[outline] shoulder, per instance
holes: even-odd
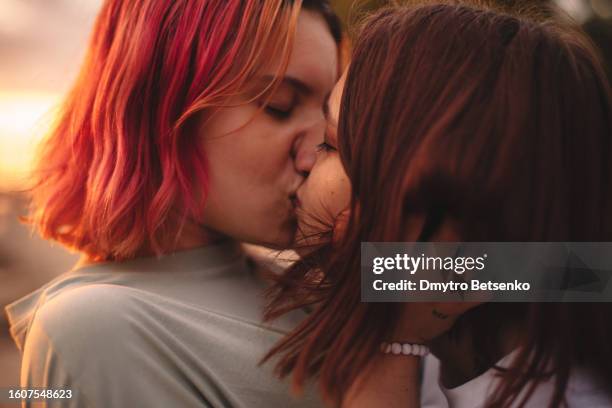
[[[590,372],[580,367],[572,369],[572,374],[568,383],[566,393],[566,399],[568,407],[584,407],[597,408],[612,407],[612,396],[608,390],[607,382],[598,379]]]
[[[42,325],[45,330],[51,334],[58,334],[65,331],[75,334],[80,331],[103,330],[109,325],[113,326],[121,322],[124,315],[133,309],[135,299],[129,288],[118,285],[106,284],[91,284],[67,290],[57,294],[53,298],[42,303],[36,311],[33,324]]]
[[[120,339],[124,341],[133,334],[132,316],[137,309],[138,305],[136,298],[130,289],[119,285],[103,284],[91,284],[67,290],[57,294],[52,298],[42,303],[36,311],[27,333],[26,342],[26,351],[34,352],[36,348],[49,346],[65,358],[83,358],[94,359],[106,350],[112,349],[116,352],[114,345]]]
[[[198,395],[183,384],[183,378],[175,372],[178,366],[158,334],[165,327],[151,317],[140,299],[139,292],[128,287],[109,284],[92,284],[67,290],[44,302],[38,309],[27,334],[24,351],[21,378],[29,386],[65,388],[75,390],[77,406],[101,407],[106,406],[196,406]]]
[[[77,393],[72,402],[85,404],[85,397],[90,402],[103,397],[96,394],[96,384],[100,379],[117,378],[117,381],[127,381],[120,368],[122,363],[129,363],[129,354],[122,346],[129,336],[130,328],[129,321],[123,311],[133,306],[132,297],[127,289],[117,285],[93,284],[66,290],[56,294],[50,299],[41,299],[41,305],[37,308],[27,331],[24,347],[21,377],[23,386],[67,388]]]

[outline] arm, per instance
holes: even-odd
[[[410,408],[419,407],[419,357],[398,355],[387,355],[382,353],[372,363],[370,367],[351,387],[343,403],[341,408],[369,408],[373,407],[404,408]]]
[[[419,392],[420,388],[419,369],[420,357],[384,354],[380,353],[373,361],[369,368],[351,387],[343,403],[342,408],[396,407],[409,408],[420,406]],[[405,303],[402,312],[402,316],[391,341],[411,339],[410,343],[425,344],[450,329],[459,315],[479,304],[465,302],[457,303],[423,303]]]

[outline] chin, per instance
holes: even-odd
[[[295,228],[290,229],[285,229],[280,232],[276,239],[271,242],[276,248],[281,249],[287,249],[291,248],[294,244]]]
[[[250,239],[244,239],[249,243],[250,243],[280,250],[292,248],[296,231],[295,223],[290,223],[293,225],[285,225],[277,226],[276,228],[268,226],[266,229],[264,226],[260,232],[266,232],[263,234],[253,234]]]

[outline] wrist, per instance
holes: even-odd
[[[405,342],[383,342],[380,347],[380,351],[384,354],[399,356],[407,356],[422,357],[429,354],[429,348],[425,345],[421,343]]]

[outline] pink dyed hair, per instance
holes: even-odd
[[[255,1],[107,0],[103,6],[95,24],[86,58],[79,75],[62,108],[56,124],[41,145],[32,188],[32,211],[28,221],[35,225],[43,236],[85,253],[95,259],[114,260],[130,258],[143,251],[163,252],[179,234],[182,222],[187,218],[199,219],[207,185],[207,167],[203,152],[196,148],[195,115],[222,106],[228,97],[247,92],[249,81],[274,56],[281,55],[282,63],[275,80],[268,87],[275,86],[288,61],[292,36],[302,2],[262,0]]]

